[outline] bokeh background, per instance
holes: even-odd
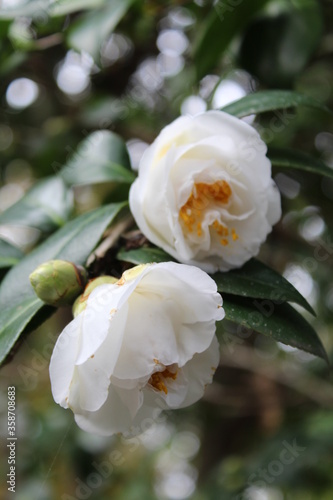
[[[333,9],[331,0],[211,1],[136,1],[128,2],[71,0],[77,6],[68,8],[70,1],[2,0],[0,11],[0,155],[0,213],[18,201],[36,181],[55,174],[74,152],[79,142],[97,129],[113,130],[126,140],[133,168],[137,168],[142,153],[161,128],[181,114],[192,114],[219,107],[257,90],[281,88],[296,90],[315,98],[333,110]],[[47,365],[57,336],[71,318],[70,308],[63,308],[39,328],[24,337],[15,355],[1,370],[0,416],[1,446],[1,497],[19,500],[97,499],[130,500],[142,499],[199,500],[330,500],[333,496],[333,405],[332,376],[324,361],[251,332],[244,333],[230,324],[219,328],[221,364],[202,401],[187,409],[168,413],[142,435],[128,442],[118,436],[107,439],[86,434],[75,425],[72,413],[57,406],[52,399]],[[317,313],[316,319],[298,308],[315,327],[332,360],[333,286],[331,269],[333,261],[332,180],[306,172],[274,169],[273,174],[282,194],[283,216],[261,251],[260,258],[283,274],[308,300]],[[292,147],[309,153],[333,166],[333,121],[329,114],[305,108],[247,117],[270,146]],[[17,492],[9,495],[6,487],[7,451],[5,447],[8,385],[17,387]],[[103,184],[74,187],[74,214],[82,213],[124,194],[129,187]],[[0,235],[26,253],[48,233],[26,226],[2,224]]]

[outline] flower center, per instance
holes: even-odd
[[[211,184],[201,183],[195,183],[191,194],[186,202],[181,208],[179,214],[184,230],[189,233],[196,231],[198,237],[201,237],[203,233],[202,228],[202,223],[204,216],[204,212],[209,206],[217,204],[225,204],[229,201],[232,191],[229,184],[224,179]],[[210,226],[212,227],[220,238],[219,242],[223,245],[228,245],[229,230],[227,227],[215,220]],[[239,238],[234,228],[231,231],[232,240],[235,241]]]
[[[173,379],[174,381],[177,377],[177,371],[173,373],[167,368],[162,372],[156,372],[152,374],[148,382],[150,385],[159,391],[163,391],[166,394],[168,394],[168,390],[165,381],[169,378]]]

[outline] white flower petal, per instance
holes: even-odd
[[[80,336],[82,325],[83,316],[79,315],[74,320],[69,323],[58,338],[51,357],[49,370],[50,374],[52,394],[55,401],[62,406],[66,408],[68,407],[68,403],[69,389],[73,375],[80,344]]]
[[[173,263],[163,263],[146,268],[141,275],[136,288],[129,300],[129,313],[125,333],[127,342],[123,344],[114,373],[119,378],[142,377],[152,372],[157,361],[166,366],[176,362],[180,367],[192,357],[194,352],[201,352],[209,346],[215,333],[215,321],[222,319],[224,315],[221,296],[216,292],[216,283],[207,275],[199,269]],[[186,295],[191,298],[187,301],[183,300]]]
[[[269,202],[267,214],[267,219],[269,223],[269,224],[274,225],[280,220],[282,212],[281,207],[281,202],[279,190],[274,182],[271,182],[270,186],[269,187]]]
[[[136,415],[133,419],[130,426],[123,433],[124,437],[129,438],[140,434],[146,431],[151,428],[154,424],[158,423],[165,418],[159,416],[163,409],[159,406],[150,406],[146,400],[146,395],[144,395],[144,403],[141,407]],[[162,403],[159,404],[162,405]]]
[[[132,418],[129,410],[120,397],[115,386],[110,386],[107,400],[99,410],[91,412],[87,411],[77,412],[75,414],[75,419],[78,425],[84,430],[91,433],[103,436],[108,436],[117,433],[125,432],[132,424]]]
[[[114,307],[114,300],[113,295],[114,285],[109,285],[105,284],[98,287],[91,293],[87,301],[86,308],[80,313],[83,317],[81,342],[77,360],[77,364],[82,364],[92,355],[93,355],[106,338],[109,326],[110,309]]]
[[[103,367],[95,368],[93,366],[92,360],[87,360],[85,363],[75,367],[75,375],[73,379],[68,400],[69,405],[73,411],[84,409],[82,410],[94,411],[99,409],[105,401],[108,395],[108,390],[110,381]]]
[[[102,435],[110,435],[119,432],[129,436],[142,432],[157,419],[162,409],[182,407],[197,399],[203,392],[203,385],[211,380],[212,368],[207,366],[217,359],[215,322],[223,318],[222,298],[217,292],[216,283],[200,269],[176,263],[161,263],[134,267],[125,273],[115,285],[100,285],[88,297],[85,310],[75,318],[59,337],[51,360],[50,373],[53,395],[58,403],[73,410],[78,425],[86,431]],[[215,353],[210,352],[214,346]]]
[[[167,308],[162,299],[151,294],[142,294],[134,293],[129,302],[129,315],[125,331],[126,341],[123,345],[113,374],[119,379],[138,378],[148,375],[154,368],[155,364],[154,359],[158,359],[165,364],[169,364],[173,362],[177,347],[173,325],[176,318],[172,317],[173,310],[171,305]]]
[[[255,129],[243,121],[220,111],[209,111],[193,117],[181,117],[163,129],[152,145],[147,149],[139,167],[139,175],[130,190],[130,206],[138,226],[149,240],[159,246],[182,263],[193,264],[208,272],[223,271],[240,266],[258,252],[261,245],[281,215],[280,196],[271,178],[271,163],[266,156],[267,148]],[[211,186],[222,181],[227,183],[231,191],[229,197],[223,202],[213,196],[209,198],[201,193],[198,197],[194,193],[198,184],[206,184]],[[184,214],[180,215],[181,210],[192,197],[201,208],[193,210],[189,208],[188,216],[195,220],[186,226]],[[212,225],[216,221],[229,230],[229,234],[221,240]],[[215,220],[211,219],[211,215],[217,211],[219,215]]]
[[[169,409],[177,408],[181,407],[187,395],[188,391],[188,381],[184,377],[183,371],[181,368],[177,368],[176,379],[168,378],[165,379],[165,384],[167,392],[157,390],[148,386],[146,390],[149,389],[154,392],[155,395],[160,398],[165,402],[165,407]]]
[[[119,397],[128,410],[132,419],[134,418],[138,411],[141,407],[143,403],[143,398],[144,398],[142,390],[140,390],[136,387],[130,390],[119,389],[116,385],[115,387]]]
[[[215,335],[210,346],[207,350],[199,354],[195,354],[193,358],[185,366],[182,370],[184,378],[187,382],[188,388],[187,396],[179,407],[186,407],[198,401],[203,395],[206,385],[211,383],[214,374],[220,360],[219,345]]]
[[[135,287],[135,283],[126,283],[126,285],[108,284],[101,285],[92,291],[87,301],[87,305],[82,313],[84,316],[82,328],[82,336],[80,349],[76,364],[82,364],[94,354],[100,348],[107,337],[110,326],[110,321],[123,322],[124,317],[120,318],[119,313],[122,307],[126,302],[132,291]],[[118,323],[116,328],[119,328]]]
[[[72,408],[81,408],[88,411],[95,411],[100,408],[107,398],[110,379],[117,361],[123,340],[124,329],[126,324],[128,311],[128,305],[126,302],[120,309],[109,316],[108,326],[109,330],[104,341],[92,355],[83,363],[77,364],[76,369],[76,380],[77,388],[72,387],[73,393],[69,399],[69,403]],[[94,335],[95,331],[87,333]]]

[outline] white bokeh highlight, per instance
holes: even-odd
[[[6,92],[6,99],[9,106],[14,109],[21,110],[26,108],[32,104],[37,100],[39,93],[39,89],[37,84],[33,80],[26,78],[19,78],[12,81],[9,85]]]

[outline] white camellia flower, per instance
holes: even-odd
[[[254,128],[241,120],[221,111],[209,111],[192,117],[184,115],[163,129],[151,146],[145,151],[139,166],[139,175],[130,190],[130,208],[139,228],[147,238],[181,262],[196,265],[208,272],[223,271],[238,267],[257,254],[261,245],[281,215],[280,194],[271,177],[271,164],[266,155],[267,148]]]
[[[78,314],[59,336],[51,358],[50,373],[53,397],[64,408],[72,408],[77,424],[86,431],[101,435],[120,433],[128,436],[142,432],[152,423],[163,409],[181,408],[192,404],[202,397],[206,385],[210,383],[219,361],[219,346],[215,335],[216,321],[224,318],[221,295],[217,291],[216,283],[203,271],[191,266],[169,262],[157,264],[140,265],[124,273],[121,279],[112,284],[101,284],[79,300]]]

